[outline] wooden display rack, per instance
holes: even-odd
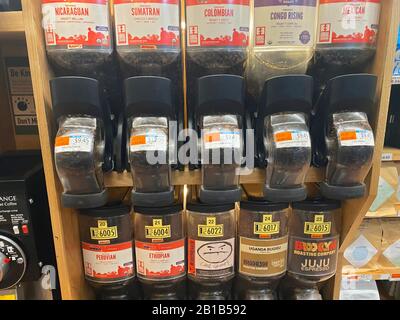
[[[81,253],[76,211],[62,207],[60,201],[61,187],[55,169],[53,154],[55,131],[55,121],[52,114],[49,81],[53,76],[47,60],[41,21],[41,0],[22,0],[23,13],[0,13],[0,41],[11,37],[20,37],[24,30],[29,55],[38,121],[40,142],[43,157],[57,259],[62,295],[63,299],[86,299],[94,297],[92,291],[85,282],[82,267]],[[391,85],[391,76],[397,37],[397,30],[400,19],[399,0],[382,0],[382,6],[378,39],[378,49],[370,71],[378,76],[376,112],[371,122],[375,133],[376,145],[372,168],[366,180],[367,188],[367,195],[363,198],[343,202],[342,236],[342,243],[340,247],[337,274],[325,287],[324,297],[336,299],[339,297],[343,254],[376,195],[379,174]],[[106,186],[116,194],[121,187],[125,188],[132,185],[132,181],[128,173],[121,174],[111,173],[106,176]],[[173,179],[175,185],[194,185],[200,183],[200,172],[183,171],[175,173]],[[241,177],[241,183],[259,185],[263,182],[264,173],[257,169],[252,175]],[[323,170],[311,168],[307,176],[307,182],[319,182],[324,178]]]

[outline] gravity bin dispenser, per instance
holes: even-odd
[[[366,190],[364,180],[371,167],[374,149],[374,134],[369,122],[374,104],[377,78],[373,75],[367,74],[351,74],[331,79],[316,104],[316,115],[313,122],[312,132],[315,150],[313,162],[317,167],[326,166],[325,180],[320,185],[320,191],[324,197],[340,200],[363,197]]]
[[[195,122],[197,130],[201,137],[200,154],[202,170],[202,183],[199,196],[201,202],[211,204],[232,203],[241,200],[241,189],[239,185],[239,171],[243,155],[243,130],[245,97],[244,80],[241,76],[223,74],[219,75],[204,76],[198,79],[195,112]]]
[[[288,75],[271,78],[265,82],[258,109],[257,131],[258,156],[261,167],[266,169],[266,177],[264,189],[264,198],[269,201],[280,202],[300,201],[306,199],[307,191],[304,182],[306,174],[311,162],[312,153],[311,148],[311,140],[309,130],[309,119],[312,107],[313,80],[310,76],[302,75]]]
[[[64,189],[61,199],[64,207],[77,208],[91,208],[103,206],[107,201],[107,191],[104,186],[103,179],[103,172],[111,170],[113,166],[112,157],[113,151],[112,142],[112,133],[110,112],[107,105],[103,104],[100,94],[99,83],[95,79],[80,77],[59,77],[50,81],[53,106],[54,113],[58,123],[58,130],[55,143],[55,159],[56,169]]]
[[[124,84],[125,88],[125,109],[128,122],[127,128],[128,132],[128,144],[127,149],[130,168],[133,180],[132,201],[135,206],[141,206],[150,207],[171,205],[174,201],[174,190],[171,180],[171,160],[176,153],[177,137],[172,126],[172,122],[177,120],[177,111],[172,99],[172,91],[171,82],[168,78],[153,76],[138,76],[126,79]],[[175,131],[177,134],[177,125]]]

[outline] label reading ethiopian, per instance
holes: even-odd
[[[45,32],[45,39],[47,46],[65,46],[69,49],[81,49],[87,47],[111,47],[110,36],[109,7],[108,0],[72,0],[66,1],[58,0],[42,0],[42,6],[43,24]]]
[[[247,275],[257,277],[273,276],[282,274],[286,271],[287,259],[287,248],[288,236],[279,238],[266,240],[258,239],[253,239],[244,237],[240,237],[239,258],[239,273]]]
[[[179,47],[180,43],[179,21],[180,17],[178,0],[114,0],[116,35],[116,40],[117,46],[138,46],[142,48],[150,49],[160,47]]]
[[[318,31],[318,43],[323,44],[328,43],[362,43],[375,44],[379,25],[380,5],[380,0],[356,0],[352,1],[344,0],[320,0],[319,10]]]
[[[250,14],[249,0],[186,0],[186,6],[187,28],[187,43],[189,47],[202,46],[214,46],[225,47],[230,46],[243,47],[248,45],[249,26]]]
[[[293,46],[312,47],[314,43],[314,33],[316,22],[316,0],[255,0],[254,5],[254,40],[255,46]]]

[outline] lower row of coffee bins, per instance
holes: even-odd
[[[301,300],[322,300],[319,290],[336,271],[341,219],[340,201],[331,200],[309,200],[291,203],[273,203],[257,198],[250,198],[240,202],[240,209],[233,204],[211,205],[188,200],[185,211],[182,204],[176,203],[170,206],[157,208],[136,206],[115,205],[92,209],[79,210],[79,224],[85,277],[96,293],[97,299],[160,299],[165,300],[181,299],[214,300],[237,299],[260,300],[290,299]]]

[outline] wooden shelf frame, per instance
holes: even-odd
[[[53,148],[55,132],[55,125],[51,105],[49,82],[52,76],[47,60],[41,24],[41,0],[22,0],[23,8],[23,18],[30,61],[37,113],[39,132],[47,185],[60,282],[63,299],[87,299],[92,297],[92,292],[84,281],[76,211],[62,207],[60,201],[61,187],[55,169],[53,157]],[[376,147],[371,170],[366,180],[367,190],[367,195],[362,198],[343,202],[342,227],[342,243],[339,251],[338,264],[338,273],[325,287],[324,297],[338,299],[341,282],[341,272],[343,265],[343,254],[345,249],[349,244],[376,195],[380,169],[385,129],[391,86],[392,69],[397,39],[397,31],[400,14],[400,0],[382,0],[382,6],[378,39],[378,47],[370,73],[378,75],[377,100],[376,112],[372,120],[372,124],[375,134]],[[114,187],[130,187],[132,183],[129,173],[118,174],[112,173],[106,176],[106,185]],[[199,183],[200,175],[199,171],[190,172],[189,171],[175,173],[173,178],[174,184]],[[250,176],[241,178],[243,183],[261,183],[263,179],[263,171],[256,171]],[[320,169],[311,169],[307,177],[308,182],[322,181],[323,173]]]
[[[23,18],[23,13],[20,11],[16,11],[12,12],[0,12],[0,39],[4,38],[8,39],[9,38],[14,38],[19,36],[23,36],[25,32],[25,28]]]

